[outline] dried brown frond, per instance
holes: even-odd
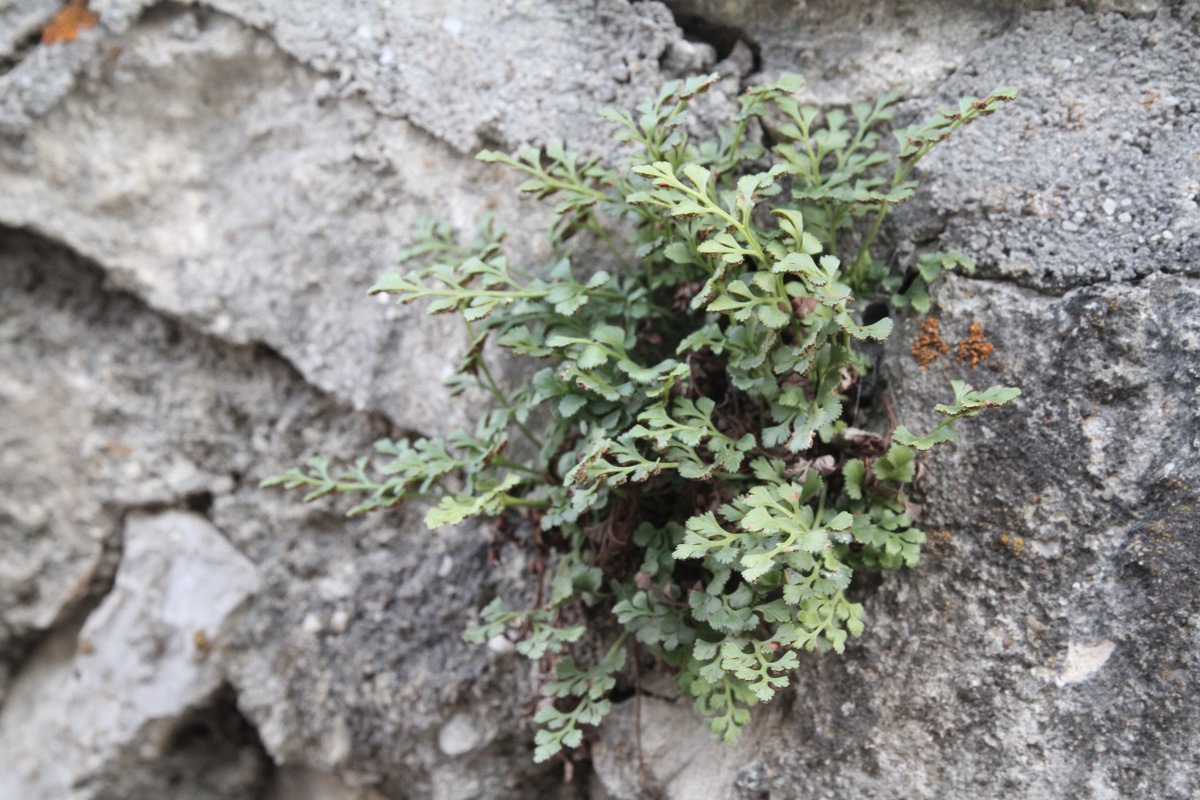
[[[928,317],[920,324],[920,333],[913,343],[910,351],[920,367],[924,369],[937,358],[949,351],[949,346],[941,339],[939,331],[939,322],[938,318]]]
[[[968,336],[957,343],[957,360],[966,363],[973,369],[989,357],[993,349],[993,344],[985,341],[982,327],[980,323],[974,321],[969,328]]]

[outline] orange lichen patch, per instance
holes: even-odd
[[[90,28],[96,25],[99,20],[98,15],[87,7],[87,0],[69,0],[68,4],[59,12],[43,30],[41,40],[42,44],[49,44],[75,41],[80,31]]]
[[[131,447],[125,444],[118,442],[109,442],[103,446],[103,450],[108,454],[115,457],[126,458],[132,455],[133,451]]]
[[[985,341],[982,326],[977,322],[973,322],[970,326],[968,336],[957,343],[957,360],[966,363],[973,369],[989,357],[993,349],[993,345]]]
[[[922,369],[927,368],[930,363],[948,351],[949,347],[941,338],[939,332],[939,319],[930,317],[924,320],[920,326],[920,334],[914,341],[911,348],[912,355]]]

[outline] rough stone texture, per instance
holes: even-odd
[[[666,11],[655,3],[631,8],[611,0],[600,4],[461,4],[460,15],[422,3],[396,4],[384,13],[374,3],[347,8],[316,2],[277,19],[252,2],[193,9],[137,3],[95,3],[103,23],[70,46],[39,47],[0,81],[0,115],[19,136],[7,141],[0,221],[44,233],[105,265],[112,280],[143,297],[153,306],[231,342],[266,342],[294,363],[313,383],[360,408],[379,410],[406,427],[439,433],[467,422],[438,387],[453,363],[444,342],[459,342],[462,328],[453,319],[426,320],[415,310],[363,303],[363,294],[407,238],[417,214],[430,211],[468,228],[489,210],[537,255],[543,242],[519,236],[544,229],[542,217],[512,203],[514,178],[462,156],[490,143],[505,147],[549,133],[594,150],[609,136],[596,111],[607,102],[630,105],[661,80],[656,64],[675,30]],[[48,108],[71,88],[58,85],[78,73],[71,101]],[[393,353],[430,354],[429,363],[399,362]],[[502,53],[493,52],[500,42],[529,43]],[[586,46],[596,35],[610,43],[604,49]],[[272,28],[271,39],[248,25]],[[401,61],[379,65],[388,52]]]
[[[400,424],[429,430],[463,421],[446,414],[447,396],[436,388],[450,363],[437,343],[461,337],[452,320],[420,321],[419,314],[364,301],[364,294],[410,228],[416,211],[461,203],[464,220],[487,210],[488,197],[476,187],[488,171],[452,154],[404,121],[380,120],[360,101],[337,102],[331,114],[321,110],[317,77],[241,22],[209,11],[155,14],[121,41],[120,55],[77,89],[81,100],[56,107],[13,154],[0,214],[8,224],[43,231],[105,265],[111,279],[143,296],[151,305],[232,342],[266,341],[290,359],[317,384],[359,407],[381,408]],[[397,365],[392,352],[438,353],[428,364]],[[444,200],[437,198],[442,181],[451,188]],[[414,371],[430,379],[413,382]]]
[[[605,104],[629,105],[657,77],[658,63],[678,37],[670,13],[658,3],[509,0],[500,3],[454,2],[432,4],[415,0],[396,0],[386,3],[350,2],[337,5],[317,2],[278,5],[252,0],[222,0],[203,4],[256,29],[269,31],[274,44],[325,78],[318,92],[329,98],[363,97],[382,117],[407,119],[468,156],[486,144],[540,141],[544,131],[570,132],[573,141],[600,145],[608,138],[595,130],[595,112]],[[58,101],[70,83],[46,82],[42,63],[18,64],[2,86],[15,90],[0,111],[0,130],[27,127],[47,107]],[[100,27],[81,36],[84,51],[94,52],[100,43],[125,46],[124,34],[175,6],[150,0],[93,0],[89,6],[100,15]],[[48,20],[55,8],[25,0],[4,12],[20,36],[33,22]],[[79,59],[59,61],[76,73],[85,67]],[[73,48],[41,48],[53,57]]]
[[[263,588],[208,654],[274,763],[340,770],[355,789],[384,786],[388,797],[518,797],[546,771],[531,764],[531,740],[518,711],[532,697],[515,661],[462,643],[463,621],[491,596],[495,579],[520,574],[521,558],[510,554],[508,574],[486,569],[487,540],[474,529],[443,531],[436,538],[397,515],[347,522],[335,508],[297,505],[295,498],[259,491],[257,482],[321,447],[348,454],[360,451],[381,434],[396,434],[390,425],[321,398],[280,358],[261,348],[234,347],[187,330],[121,293],[105,288],[97,268],[29,235],[6,232],[0,250],[0,281],[7,362],[14,380],[27,378],[49,398],[71,397],[72,404],[45,402],[25,419],[24,437],[13,444],[29,488],[10,497],[14,505],[44,503],[44,520],[27,529],[19,518],[4,527],[3,564],[15,553],[42,562],[29,565],[32,586],[3,611],[20,619],[30,598],[54,608],[54,618],[70,621],[88,610],[88,598],[106,590],[104,576],[92,574],[89,549],[71,549],[93,537],[72,521],[84,499],[96,510],[102,540],[120,550],[120,515],[141,509],[194,508],[201,511],[259,570]],[[448,759],[437,746],[439,727],[462,711],[481,721],[504,720],[522,733],[502,737],[494,724],[482,725],[474,747]],[[16,629],[1,654],[10,668],[46,631],[27,624]],[[71,460],[39,459],[37,447],[77,425]],[[65,598],[53,593],[59,561],[73,568],[83,589]],[[43,687],[51,669],[35,657],[20,673]],[[212,726],[213,749],[240,751],[220,727]],[[0,758],[2,781],[14,780],[18,761]],[[159,763],[146,769],[203,778],[207,770],[179,771]],[[4,799],[30,797],[37,788],[20,782]],[[124,775],[128,765],[114,759],[109,777]],[[50,636],[77,642],[74,630]],[[25,543],[49,541],[35,550]],[[554,798],[557,780],[545,792]]]
[[[1118,14],[1130,18],[1154,19],[1159,10],[1187,5],[1169,0],[870,0],[851,4],[830,0],[736,0],[664,0],[689,36],[712,40],[722,52],[740,40],[753,51],[762,73],[772,75],[782,71],[800,72],[810,78],[805,92],[817,102],[847,104],[895,90],[909,96],[933,93],[942,82],[969,63],[975,52],[989,40],[1008,33],[1023,21],[1038,18],[1031,12],[1053,10],[1060,14],[1076,6],[1097,14]]]
[[[763,741],[772,733],[759,725],[732,746],[714,741],[703,721],[697,718],[690,703],[669,701],[646,694],[640,701],[622,703],[606,721],[604,734],[593,750],[598,795],[603,798],[641,798],[649,791],[680,798],[722,798],[731,796],[739,782],[745,782],[740,769],[754,759]]]
[[[371,789],[358,790],[348,787],[333,775],[305,768],[285,767],[278,770],[273,778],[272,783],[262,800],[379,800],[385,797]]]
[[[1171,15],[1166,10],[1150,19],[1086,14],[1071,8],[1057,15],[1040,15],[1014,27],[1004,39],[982,49],[944,86],[944,97],[987,90],[1000,81],[1021,87],[1021,102],[933,154],[924,169],[938,176],[924,200],[906,212],[945,219],[944,241],[970,250],[985,267],[979,275],[1053,293],[1105,281],[1130,281],[1160,272],[1195,276],[1200,270],[1200,102],[1188,65],[1200,58],[1198,7],[1194,4]]]
[[[226,623],[238,607],[261,588],[256,569],[203,518],[191,513],[169,512],[156,516],[131,516],[124,533],[124,552],[114,586],[77,634],[72,630],[57,635],[34,656],[38,669],[25,669],[0,713],[0,749],[10,767],[0,774],[0,796],[45,799],[150,796],[168,789],[170,772],[161,763],[178,754],[194,711],[211,703],[224,681],[216,661],[208,658],[213,642],[221,640]],[[253,798],[265,772],[257,749],[225,753],[198,780],[194,797]],[[193,752],[182,767],[195,769],[198,753]]]
[[[847,104],[895,90],[909,96],[933,91],[983,43],[1000,34],[1018,18],[1021,3],[991,0],[900,0],[892,2],[843,3],[836,0],[760,0],[751,6],[744,0],[668,0],[679,22],[690,35],[711,38],[727,47],[740,39],[755,53],[762,73],[772,76],[784,71],[799,72],[809,80],[802,94],[821,104]]]
[[[40,35],[40,31],[60,7],[54,0],[12,0],[0,8],[0,69],[10,66],[18,57],[21,52],[34,43]]]
[[[1194,797],[1200,790],[1198,557],[1200,264],[1200,99],[1194,80],[1200,4],[1110,0],[993,3],[680,0],[653,2],[264,3],[235,0],[183,5],[93,0],[102,22],[69,46],[34,43],[56,2],[0,0],[0,762],[0,800],[38,796],[18,744],[40,715],[61,715],[71,669],[110,627],[122,575],[137,551],[126,520],[173,510],[202,515],[255,568],[261,587],[210,643],[201,692],[181,696],[160,727],[173,732],[134,758],[117,746],[73,790],[98,797],[439,798]],[[927,528],[938,532],[923,567],[856,585],[871,624],[844,657],[807,658],[786,697],[761,713],[736,750],[706,744],[687,704],[649,696],[621,703],[593,746],[594,774],[564,786],[555,766],[530,763],[533,680],[515,656],[461,643],[462,624],[497,591],[517,591],[526,567],[514,551],[490,568],[487,534],[472,528],[428,534],[413,511],[346,522],[336,501],[307,508],[255,484],[313,452],[353,455],[378,435],[443,430],[471,419],[471,400],[451,402],[437,385],[462,347],[457,326],[363,299],[421,210],[449,217],[461,231],[489,209],[511,230],[515,258],[543,257],[542,214],[510,194],[516,181],[467,157],[475,149],[558,139],[597,150],[608,136],[594,111],[649,96],[666,77],[715,67],[727,76],[705,110],[721,109],[747,70],[806,72],[812,98],[846,102],[897,87],[910,96],[897,115],[905,121],[1005,82],[1021,87],[1018,103],[963,133],[921,166],[927,185],[886,231],[902,258],[916,247],[962,247],[978,259],[977,276],[949,279],[935,294],[944,335],[953,342],[978,320],[997,349],[975,372],[947,357],[921,372],[906,355],[916,320],[899,325],[889,344],[888,388],[900,421],[921,428],[953,378],[1022,385],[1017,406],[962,428],[962,444],[938,455],[924,484]],[[103,741],[130,744],[113,726]]]

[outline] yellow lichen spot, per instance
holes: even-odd
[[[197,630],[192,635],[192,642],[197,651],[206,654],[210,652],[213,645],[203,630]]]
[[[80,31],[94,27],[99,21],[98,15],[89,9],[86,0],[69,0],[68,4],[59,12],[43,30],[41,40],[42,44],[66,43],[75,41]]]
[[[1025,548],[1025,543],[1023,537],[1017,536],[1009,536],[1007,533],[1000,536],[999,542],[1002,547],[1011,551],[1012,555],[1017,558],[1021,557]]]
[[[1171,542],[1173,538],[1172,532],[1168,530],[1163,522],[1157,521],[1148,526],[1147,531],[1152,541],[1158,544],[1165,544]]]

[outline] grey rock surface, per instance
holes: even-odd
[[[293,767],[283,767],[277,771],[263,800],[379,800],[385,797],[372,789],[353,789],[331,774],[305,768]]]
[[[735,793],[743,766],[752,761],[772,732],[758,725],[733,745],[716,742],[705,725],[697,719],[690,703],[666,700],[646,694],[641,699],[621,704],[606,721],[604,733],[594,747],[592,754],[601,796],[617,799],[644,797],[649,787],[670,798],[730,797]]]
[[[1003,82],[1021,87],[1021,103],[936,152],[924,168],[938,175],[925,200],[905,211],[945,219],[944,241],[969,249],[984,266],[980,276],[1052,292],[1098,283],[1136,280],[1157,272],[1195,276],[1200,270],[1200,101],[1190,67],[1200,56],[1200,13],[1194,4],[1147,18],[1126,18],[1115,14],[1089,15],[1074,9],[1017,24],[1003,39],[976,51],[964,69],[945,83],[946,98]]]
[[[192,6],[215,10],[257,30],[269,31],[272,43],[324,79],[318,93],[328,99],[363,98],[381,117],[407,120],[468,156],[489,143],[511,144],[541,140],[545,131],[569,132],[574,144],[602,145],[608,137],[596,132],[596,112],[605,104],[630,105],[657,76],[659,60],[678,37],[670,12],[658,3],[509,0],[500,3],[395,1],[386,3],[320,3],[276,4],[259,0],[221,0]],[[76,52],[95,53],[101,43],[124,49],[127,33],[164,16],[172,18],[179,7],[147,0],[93,0],[89,6],[100,15],[100,26],[81,35],[82,48],[49,47],[38,50],[50,58]],[[71,80],[47,82],[48,73],[41,62],[19,63],[0,81],[6,98],[0,109],[0,130],[27,127],[70,88]],[[38,21],[48,20],[47,5],[25,0],[4,12],[14,23],[14,40]],[[71,77],[96,66],[77,58],[57,62]]]
[[[801,95],[816,103],[845,105],[896,91],[908,96],[929,94],[969,59],[975,50],[1013,25],[1030,3],[1005,0],[904,0],[893,2],[870,0],[849,4],[832,0],[760,0],[751,4],[743,0],[667,0],[678,22],[689,35],[712,38],[727,48],[740,39],[754,52],[760,71],[772,76],[784,71],[799,72],[809,80]]]
[[[297,64],[265,37],[232,18],[206,11],[154,15],[123,38],[118,60],[79,85],[80,102],[57,105],[11,154],[0,213],[8,225],[43,231],[106,266],[110,279],[142,296],[156,308],[231,342],[267,342],[312,377],[313,383],[360,407],[384,410],[402,426],[435,430],[464,421],[447,414],[447,395],[437,390],[462,332],[448,320],[422,321],[417,314],[364,301],[363,296],[409,230],[418,209],[436,209],[470,219],[498,201],[475,188],[489,173],[401,121],[379,120],[362,101],[337,102],[331,114],[321,110],[317,75]],[[398,351],[440,354],[423,367],[401,367],[388,354]],[[335,272],[320,272],[321,264],[338,265]],[[412,381],[416,371],[431,380]]]
[[[75,404],[46,404],[26,418],[16,449],[28,488],[6,500],[47,503],[45,517],[31,531],[19,517],[4,526],[4,564],[16,553],[30,560],[31,588],[6,598],[5,617],[27,620],[30,598],[55,610],[54,628],[15,624],[1,656],[10,670],[44,640],[17,675],[12,704],[23,682],[49,687],[71,670],[71,657],[39,658],[45,648],[69,655],[83,645],[71,625],[107,592],[112,577],[91,569],[90,551],[68,549],[91,535],[72,524],[81,497],[94,505],[102,539],[124,562],[130,543],[120,532],[121,518],[134,511],[200,510],[257,569],[262,586],[237,620],[231,621],[206,657],[234,698],[184,706],[163,720],[185,730],[194,713],[233,719],[231,732],[207,722],[204,752],[239,753],[242,719],[252,725],[251,744],[275,763],[327,773],[337,768],[355,792],[383,786],[389,796],[518,797],[546,771],[531,764],[529,736],[500,736],[495,725],[483,729],[474,747],[448,759],[438,747],[439,728],[460,712],[526,729],[518,709],[533,696],[515,661],[462,643],[462,627],[503,574],[487,570],[488,541],[475,529],[445,531],[435,537],[397,515],[347,522],[336,509],[298,505],[294,498],[258,490],[258,480],[297,462],[320,446],[352,454],[397,431],[384,421],[332,402],[308,386],[287,363],[263,348],[233,346],[180,327],[126,294],[106,288],[96,267],[43,240],[9,231],[0,252],[6,358],[15,378],[35,374],[47,397],[74,396]],[[0,797],[26,798],[38,791],[5,748]],[[84,425],[68,461],[39,458],[37,448],[80,419]],[[178,749],[167,749],[150,773],[194,777],[200,798],[208,771],[171,766]],[[64,598],[54,593],[60,562],[74,569],[82,588]],[[113,758],[92,780],[102,788],[126,773],[128,764]],[[13,738],[30,732],[10,721]],[[115,792],[104,797],[158,796]],[[520,558],[512,556],[510,570],[520,570]]]
[[[544,216],[513,206],[514,178],[463,156],[487,144],[507,147],[549,134],[594,151],[610,137],[596,114],[608,102],[631,106],[661,80],[657,61],[677,32],[664,8],[652,3],[630,7],[611,1],[599,4],[462,4],[459,16],[427,4],[294,7],[288,15],[246,2],[188,8],[137,3],[95,3],[102,22],[71,45],[40,46],[0,80],[0,124],[14,134],[0,144],[6,170],[0,220],[11,226],[37,230],[106,265],[110,277],[165,312],[232,342],[266,342],[292,361],[313,383],[360,408],[382,411],[405,427],[440,433],[467,422],[439,388],[462,330],[451,320],[426,320],[418,312],[363,303],[363,294],[405,241],[419,213],[436,213],[469,230],[474,220],[491,211],[523,250],[540,253]],[[437,354],[428,365],[398,364],[392,352]],[[494,51],[502,42],[529,43],[515,50]],[[254,29],[271,27],[272,39]]]
[[[40,36],[40,31],[58,10],[59,4],[51,0],[11,0],[0,6],[0,63],[9,66],[18,59],[21,52]]]
[[[175,511],[130,517],[123,535],[123,557],[112,589],[77,633],[72,629],[56,633],[33,657],[36,669],[25,669],[0,712],[0,747],[8,766],[0,775],[0,796],[46,799],[148,796],[168,790],[169,779],[160,765],[179,753],[182,726],[197,723],[192,712],[211,704],[223,684],[223,675],[209,652],[238,608],[262,587],[256,570],[207,520],[195,514]],[[193,796],[254,798],[264,780],[264,765],[250,739],[251,747],[224,754],[201,779],[208,791]]]
[[[0,0],[0,797],[249,797],[342,800],[557,797],[880,798],[1192,798],[1200,791],[1200,609],[1197,605],[1200,465],[1200,251],[1200,93],[1194,80],[1200,3],[1139,0],[989,2],[634,2],[276,3],[235,0],[180,4],[92,0],[102,22],[68,46],[33,43],[58,3]],[[620,703],[571,783],[529,759],[537,677],[510,652],[465,646],[461,628],[496,592],[519,593],[528,567],[519,552],[476,527],[427,533],[416,509],[347,522],[337,501],[305,507],[256,483],[316,452],[349,457],[381,435],[444,431],[471,421],[474,398],[453,400],[438,386],[464,345],[456,325],[364,298],[423,210],[450,219],[461,232],[489,210],[509,230],[514,259],[544,258],[544,210],[513,196],[516,180],[469,157],[481,145],[505,150],[555,139],[601,153],[609,134],[594,112],[649,97],[666,78],[716,68],[726,77],[701,111],[719,117],[746,72],[804,71],[809,98],[839,103],[902,89],[901,122],[1006,82],[1021,89],[1017,103],[959,135],[922,165],[923,189],[884,232],[902,259],[917,249],[961,247],[980,262],[976,276],[948,279],[934,296],[950,344],[978,321],[996,350],[975,371],[947,356],[921,371],[907,354],[918,321],[907,320],[891,335],[885,377],[899,422],[922,428],[955,379],[1022,386],[1017,406],[963,427],[961,445],[940,454],[924,482],[925,528],[937,532],[921,568],[857,585],[870,625],[843,657],[805,658],[786,697],[761,711],[737,748],[710,745],[689,706],[660,691]],[[100,755],[43,782],[27,751],[41,720],[63,720],[74,668],[94,662],[145,540],[137,525],[187,512],[233,575],[256,576],[185,610],[218,621],[174,623],[171,648],[138,656],[147,681],[195,668],[153,728],[112,724],[89,738],[64,733],[62,747]],[[129,688],[133,708],[151,695]]]

